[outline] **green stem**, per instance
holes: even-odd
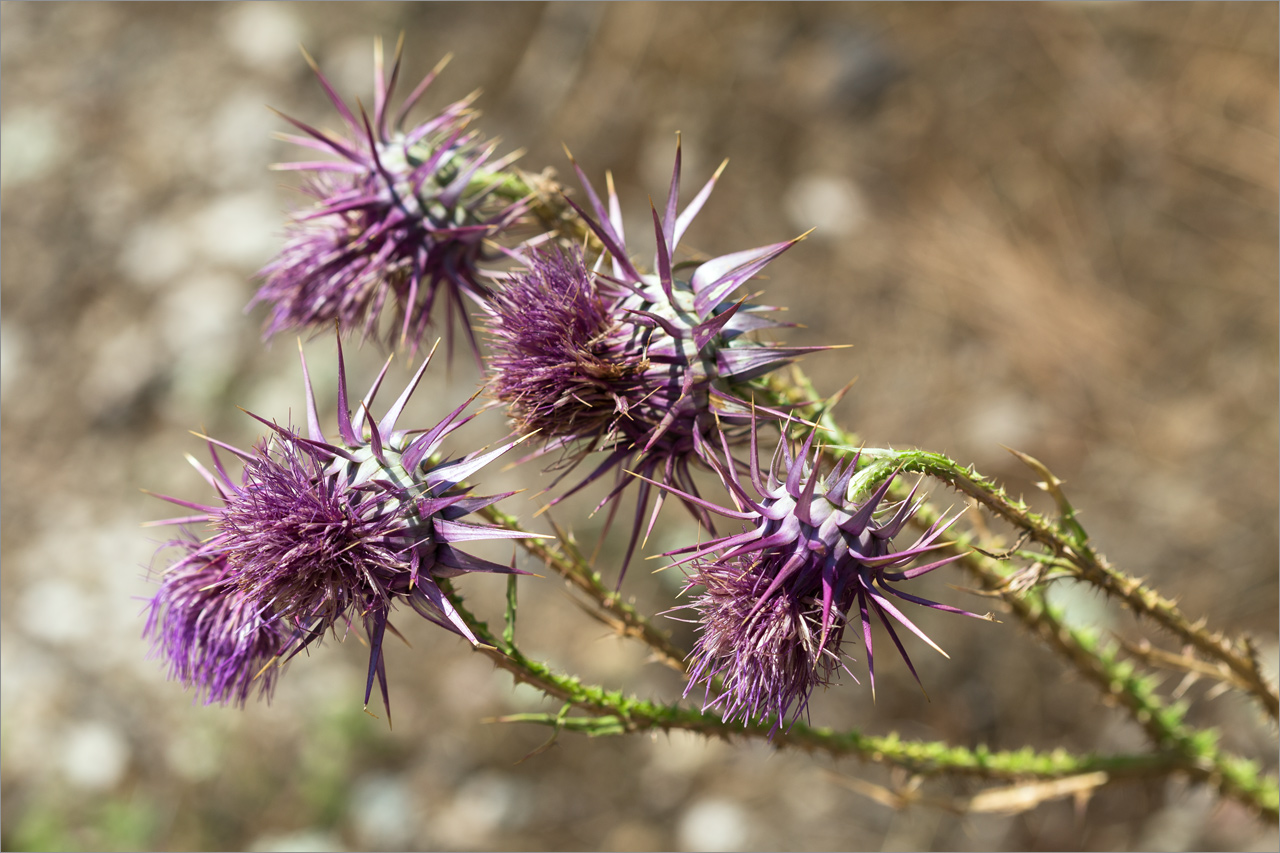
[[[1161,757],[1195,778],[1215,784],[1222,794],[1251,805],[1274,822],[1277,814],[1276,780],[1260,776],[1256,765],[1217,749],[1215,733],[1187,727],[1180,709],[1166,706],[1153,692],[1151,683],[1086,632],[1066,627],[1039,590],[1012,591],[1002,565],[971,550],[959,562],[986,587],[999,593],[1024,625],[1072,663],[1108,695],[1114,695],[1151,737]],[[913,471],[939,479],[1025,532],[1058,558],[1057,565],[1071,568],[1076,577],[1120,598],[1132,611],[1164,627],[1207,656],[1225,663],[1275,719],[1280,703],[1247,642],[1240,646],[1187,620],[1175,604],[1115,569],[1087,543],[1087,536],[1050,474],[1048,487],[1059,500],[1061,520],[1053,523],[1006,494],[997,484],[939,454],[916,451],[878,451],[869,471],[860,477],[865,488],[897,471]],[[727,737],[723,721],[675,706],[658,706],[583,685],[575,679],[553,673],[545,665],[525,659],[511,641],[489,653],[505,668],[547,693],[609,721],[592,723],[599,733],[678,727]],[[835,424],[828,408],[817,408],[818,395],[806,376],[795,369],[790,384],[776,376],[755,384],[772,403],[797,407],[826,430],[828,456],[848,456],[858,450],[858,438]],[[559,197],[558,187],[548,178],[521,174],[502,191],[526,190],[539,219],[569,239],[582,240],[586,228]],[[586,566],[541,545],[553,568],[616,619],[620,617],[618,603]],[[879,755],[862,734],[824,734],[799,724],[775,737],[775,743],[839,751],[838,738],[851,738],[850,751],[869,757]],[[651,627],[633,609],[620,624],[658,650]],[[916,519],[926,525],[937,520],[937,513],[926,505]],[[910,757],[896,752],[887,762],[910,768]],[[664,655],[683,670],[683,656],[672,647]],[[741,729],[748,736],[769,731],[762,722]],[[587,726],[556,714],[558,727]],[[952,537],[955,547],[973,547],[967,535]]]
[[[658,661],[682,674],[686,672],[685,653],[673,643],[667,633],[659,629],[631,604],[621,599],[618,593],[605,585],[599,574],[592,569],[566,533],[557,527],[557,542],[549,544],[545,539],[524,539],[517,542],[525,551],[557,573],[571,586],[588,597],[595,609],[590,612],[621,635],[637,638],[648,646]],[[481,515],[491,522],[510,530],[521,530],[518,519],[503,512],[494,505],[481,511]]]
[[[973,498],[997,515],[1029,533],[1037,542],[1078,569],[1076,577],[1123,601],[1132,611],[1150,619],[1205,655],[1222,662],[1248,686],[1248,692],[1258,699],[1273,719],[1280,717],[1280,696],[1262,673],[1258,659],[1245,645],[1241,648],[1220,633],[1207,630],[1203,623],[1191,623],[1172,602],[1145,586],[1142,582],[1117,570],[1081,537],[1067,535],[1061,528],[1028,509],[1022,502],[1009,498],[1003,489],[991,481],[939,454],[909,449],[884,457],[902,471],[926,474]]]
[[[1192,732],[1187,736],[1196,750],[1167,748],[1153,754],[1076,756],[1059,749],[1045,754],[1033,750],[993,751],[981,745],[971,749],[938,742],[903,741],[897,734],[877,738],[854,730],[838,732],[797,722],[773,732],[773,719],[754,720],[745,725],[727,723],[718,715],[671,704],[659,704],[586,683],[524,656],[510,635],[497,636],[470,612],[447,580],[439,581],[442,588],[484,645],[477,648],[521,683],[527,683],[547,695],[588,713],[586,717],[557,714],[518,714],[500,718],[508,722],[529,722],[592,735],[615,735],[657,730],[683,730],[728,740],[737,737],[770,740],[773,745],[850,756],[903,769],[918,775],[955,775],[1008,780],[1049,779],[1100,771],[1116,776],[1152,776],[1180,772],[1200,780],[1217,782],[1219,789],[1274,821],[1277,813],[1277,787],[1274,779],[1260,776],[1255,765],[1218,752],[1209,733]]]
[[[972,550],[960,562],[985,589],[998,593],[1010,609],[1032,633],[1068,660],[1106,695],[1121,703],[1160,751],[1172,751],[1183,757],[1184,768],[1196,779],[1215,785],[1223,795],[1255,806],[1273,823],[1277,818],[1276,779],[1260,775],[1257,765],[1218,748],[1216,731],[1193,728],[1185,723],[1185,708],[1167,705],[1156,695],[1154,679],[1139,674],[1131,663],[1118,659],[1116,645],[1101,643],[1095,631],[1066,625],[1061,610],[1048,603],[1039,587],[1016,593],[1008,587],[1009,571],[999,562]],[[957,535],[954,544],[956,548],[971,549],[974,543],[967,536]]]

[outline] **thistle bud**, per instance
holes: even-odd
[[[894,603],[905,601],[938,610],[972,616],[976,614],[919,597],[900,588],[901,584],[960,559],[958,554],[911,566],[948,544],[939,538],[956,518],[940,519],[907,548],[896,548],[894,540],[920,507],[914,492],[897,504],[884,502],[894,476],[887,478],[864,500],[852,494],[858,458],[842,461],[824,475],[819,472],[820,448],[813,448],[813,433],[796,453],[784,436],[762,475],[753,430],[749,472],[754,495],[746,487],[735,463],[715,465],[737,508],[722,507],[687,494],[708,512],[740,521],[744,531],[668,553],[688,565],[686,593],[701,588],[687,608],[695,611],[700,635],[693,651],[688,690],[701,683],[707,688],[707,707],[722,707],[725,721],[775,715],[773,730],[804,712],[815,687],[830,685],[845,667],[842,646],[848,621],[856,608],[867,653],[867,667],[873,693],[875,681],[871,620],[878,619],[918,682],[918,676],[893,624],[901,626],[941,653],[941,649]],[[721,679],[722,691],[715,699],[709,694],[714,680]],[[727,439],[720,443],[728,460]]]

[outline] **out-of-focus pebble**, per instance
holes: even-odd
[[[107,339],[98,349],[80,386],[80,398],[86,409],[95,415],[101,415],[117,407],[127,405],[154,377],[159,367],[157,346],[151,331],[136,324],[128,324],[104,335]]]
[[[709,762],[724,756],[729,747],[724,741],[704,738],[692,732],[675,730],[658,736],[650,741],[649,754],[649,767],[664,774],[681,776],[692,773]]]
[[[237,57],[256,70],[276,72],[286,69],[297,59],[297,46],[303,38],[303,28],[293,11],[286,5],[247,3],[230,7],[223,21],[222,32],[226,44]]]
[[[286,146],[272,138],[272,132],[276,130],[279,119],[267,108],[274,98],[263,90],[254,88],[235,91],[209,116],[206,143],[208,147],[206,155],[210,158],[208,179],[221,187],[250,186],[263,186],[264,164],[280,158],[280,149]],[[295,146],[289,145],[291,158],[298,150]]]
[[[18,614],[21,626],[31,636],[56,644],[66,644],[84,640],[95,633],[96,615],[88,602],[91,598],[82,587],[63,577],[55,576],[33,581],[21,594]]]
[[[16,109],[6,114],[4,124],[4,155],[0,162],[0,178],[7,190],[46,177],[60,165],[70,148],[66,130],[57,111],[52,108],[30,106]]]
[[[218,771],[221,765],[221,751],[219,742],[211,729],[199,726],[187,727],[174,730],[165,752],[166,763],[172,772],[189,782],[199,782],[213,777]]]
[[[278,247],[281,219],[272,192],[256,191],[222,195],[216,198],[195,216],[192,223],[196,244],[204,255],[212,261],[224,263],[235,268],[254,267],[266,262]]]
[[[126,238],[117,263],[129,282],[148,290],[155,290],[176,278],[189,266],[191,259],[191,248],[187,232],[180,225],[168,218],[148,220],[138,225]]]
[[[452,802],[431,825],[437,841],[447,847],[481,847],[499,830],[517,829],[525,824],[531,811],[533,796],[526,784],[505,774],[493,772],[481,772],[467,779],[457,791]]]
[[[786,212],[793,226],[802,230],[816,228],[813,237],[821,239],[832,239],[851,235],[862,229],[869,219],[868,207],[862,193],[854,183],[844,177],[828,174],[808,174],[800,177],[787,188],[783,201]]]
[[[1040,433],[1043,419],[1041,407],[1026,396],[1010,392],[993,391],[989,396],[983,396],[981,404],[973,407],[965,421],[965,431],[976,452],[983,452],[998,445],[1016,448],[1024,447]]]
[[[118,783],[127,769],[130,757],[130,749],[125,739],[114,727],[99,721],[88,721],[75,724],[64,737],[61,750],[61,768],[68,781],[76,787],[91,790],[102,790],[110,788]]]
[[[744,851],[751,836],[750,816],[742,805],[734,801],[720,798],[710,798],[695,802],[681,817],[678,826],[678,849],[690,851]]]
[[[11,323],[0,323],[0,399],[8,398],[25,371],[26,366],[24,361],[28,347],[26,334],[22,329]]]
[[[341,853],[347,849],[335,834],[317,829],[304,829],[293,832],[281,833],[270,833],[259,836],[248,845],[248,850],[258,853],[325,853]]]
[[[161,334],[172,351],[176,353],[226,343],[228,338],[241,330],[245,321],[243,314],[244,305],[248,300],[248,288],[234,274],[204,271],[184,278],[173,288],[165,292],[159,304],[158,326]],[[228,362],[232,360],[223,353],[224,360]]]
[[[349,815],[358,842],[364,849],[382,849],[413,848],[420,832],[421,814],[421,803],[416,801],[406,782],[402,777],[380,774],[365,775],[356,781],[349,802]]]

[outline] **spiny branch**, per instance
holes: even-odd
[[[1247,805],[1272,821],[1276,821],[1278,793],[1275,780],[1258,774],[1257,766],[1216,749],[1213,733],[1194,730],[1181,724],[1180,712],[1162,708],[1156,700],[1134,687],[1132,672],[1124,672],[1125,664],[1112,661],[1095,668],[1107,685],[1119,684],[1118,693],[1145,702],[1152,721],[1149,730],[1157,732],[1166,747],[1155,753],[1141,755],[1075,756],[1061,749],[1042,754],[1032,750],[992,751],[982,746],[971,749],[935,742],[905,741],[895,734],[879,738],[852,730],[841,732],[795,723],[776,732],[772,744],[848,756],[897,767],[922,775],[956,775],[1005,780],[1050,779],[1100,771],[1117,776],[1151,776],[1178,772],[1216,784],[1222,793]],[[558,714],[518,714],[500,718],[506,722],[529,722],[595,736],[627,734],[655,730],[686,730],[710,737],[768,739],[773,728],[771,719],[757,720],[744,725],[730,724],[717,715],[672,704],[658,704],[582,682],[525,656],[514,641],[513,602],[508,605],[509,628],[500,638],[465,608],[465,603],[446,579],[438,583],[483,644],[476,648],[515,678],[566,704],[586,712],[589,716],[569,716],[563,707]],[[1077,646],[1083,658],[1102,661],[1093,650],[1085,649],[1071,633],[1052,621],[1054,617],[1041,614],[1036,619],[1050,638],[1057,638],[1069,654]]]
[[[586,596],[594,609],[594,615],[621,635],[637,638],[648,646],[658,661],[682,674],[686,672],[685,653],[671,641],[669,635],[657,628],[649,619],[602,582],[600,575],[591,568],[585,558],[574,545],[571,536],[556,526],[557,542],[538,539],[522,539],[517,543],[529,554],[562,577],[570,586]],[[510,530],[522,529],[516,519],[493,506],[482,509],[481,514],[493,523]]]

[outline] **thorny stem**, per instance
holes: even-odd
[[[1086,542],[1064,533],[1041,516],[1028,510],[1022,502],[1010,499],[1003,489],[941,455],[919,451],[907,451],[896,455],[901,470],[927,474],[974,498],[1000,516],[1026,531],[1052,553],[1076,568],[1075,577],[1119,598],[1133,611],[1152,620],[1206,656],[1224,663],[1264,707],[1273,720],[1280,719],[1280,697],[1262,672],[1256,650],[1249,638],[1235,644],[1221,633],[1207,631],[1204,621],[1190,622],[1172,602],[1145,586],[1140,580],[1128,576],[1112,567],[1107,560]]]
[[[1217,748],[1217,732],[1192,728],[1185,723],[1185,707],[1165,704],[1155,693],[1153,679],[1137,673],[1133,664],[1118,659],[1116,646],[1101,643],[1095,631],[1066,625],[1061,610],[1048,603],[1040,587],[1018,592],[1009,588],[1009,570],[998,561],[971,550],[958,562],[986,589],[997,593],[1029,631],[1068,660],[1105,695],[1122,703],[1158,750],[1178,752],[1189,765],[1183,768],[1193,778],[1215,785],[1223,795],[1256,805],[1271,822],[1277,821],[1275,780],[1259,774],[1257,765]],[[957,534],[953,539],[953,547],[967,551],[975,544],[967,534]],[[938,520],[931,507],[921,507],[919,523],[926,525]]]
[[[1065,626],[1061,614],[1045,601],[1042,590],[1033,587],[1020,592],[1010,586],[1010,572],[999,562],[971,549],[977,544],[968,534],[960,533],[951,536],[953,547],[965,554],[957,561],[987,589],[998,594],[1027,629],[1067,659],[1105,694],[1121,702],[1160,750],[1173,750],[1183,755],[1191,766],[1188,772],[1195,778],[1215,784],[1223,795],[1258,805],[1263,815],[1273,822],[1278,818],[1274,798],[1275,780],[1259,775],[1256,765],[1216,748],[1216,732],[1192,729],[1183,722],[1184,709],[1165,705],[1155,694],[1150,680],[1136,675],[1131,664],[1117,660],[1115,647],[1103,647],[1091,632]],[[837,426],[827,412],[813,412],[836,446],[828,446],[828,452],[837,455],[857,450],[857,439]],[[911,451],[884,457],[872,464],[883,466],[881,478],[869,477],[865,484],[869,488],[895,470],[913,470],[935,475],[929,468],[909,465],[912,455],[945,458]],[[796,369],[793,386],[774,381],[769,389],[783,400],[801,402],[817,399],[807,378]],[[912,520],[923,529],[937,522],[941,515],[926,502]],[[1007,499],[999,489],[999,497],[983,504],[1016,525],[1017,521],[999,510]],[[1170,603],[1170,610],[1184,630],[1195,630]],[[969,483],[987,482],[971,472],[966,472]],[[1139,614],[1156,618],[1124,598]],[[1232,651],[1228,643],[1225,648],[1212,645],[1221,655]],[[1056,552],[1064,559],[1070,560],[1069,551]],[[1252,688],[1248,692],[1270,707]],[[1259,673],[1261,687],[1271,690]]]
[[[648,645],[657,660],[683,674],[687,669],[684,652],[672,643],[668,635],[654,626],[650,620],[603,583],[598,573],[592,570],[566,533],[557,527],[557,541],[549,544],[544,539],[522,539],[517,542],[525,551],[561,576],[566,582],[590,599],[597,611],[587,611],[624,636],[635,637]],[[517,519],[491,505],[480,512],[486,519],[509,530],[522,530]]]
[[[1108,780],[1181,772],[1200,780],[1215,782],[1223,793],[1276,821],[1278,793],[1275,780],[1259,775],[1255,765],[1216,750],[1212,733],[1192,730],[1168,718],[1179,713],[1163,708],[1151,697],[1152,725],[1167,735],[1168,743],[1158,753],[1119,755],[1074,755],[1062,749],[1043,754],[1032,750],[992,751],[981,745],[972,749],[939,742],[905,741],[895,734],[879,738],[853,730],[838,732],[797,722],[774,733],[772,745],[843,755],[897,767],[920,776],[949,775],[1013,781],[1058,778],[1092,772],[1107,772]],[[447,580],[439,580],[440,586],[483,644],[476,648],[521,683],[527,683],[547,695],[586,712],[590,717],[571,717],[565,712],[516,714],[501,718],[501,722],[528,722],[595,736],[681,730],[729,740],[735,737],[769,739],[772,720],[764,719],[741,725],[728,723],[715,714],[671,704],[658,704],[588,684],[525,656],[514,641],[515,598],[509,598],[506,628],[500,638],[468,611],[463,600]],[[1123,663],[1104,662],[1107,681],[1138,681]],[[1094,652],[1085,651],[1084,656],[1103,662]],[[1134,692],[1119,688],[1120,695]]]
[[[1262,671],[1256,649],[1249,637],[1234,643],[1220,632],[1210,632],[1202,619],[1192,623],[1174,603],[1114,567],[1087,542],[1087,536],[1059,488],[1056,478],[1032,458],[1019,455],[1047,478],[1046,488],[1055,494],[1064,517],[1059,524],[1031,511],[1022,501],[1010,498],[1001,486],[942,455],[924,451],[910,450],[878,453],[882,479],[897,471],[928,474],[975,500],[997,516],[1024,531],[1058,558],[1054,565],[1072,570],[1072,576],[1118,598],[1137,615],[1150,619],[1204,655],[1225,665],[1235,677],[1232,682],[1245,685],[1245,691],[1259,701],[1273,720],[1280,719],[1280,695]],[[790,383],[775,379],[769,382],[768,391],[778,402],[799,403],[818,399],[810,380],[796,368]],[[850,454],[858,449],[858,437],[838,427],[827,410],[818,417],[830,443],[827,450],[834,456]],[[877,479],[868,477],[868,485],[874,485]]]

